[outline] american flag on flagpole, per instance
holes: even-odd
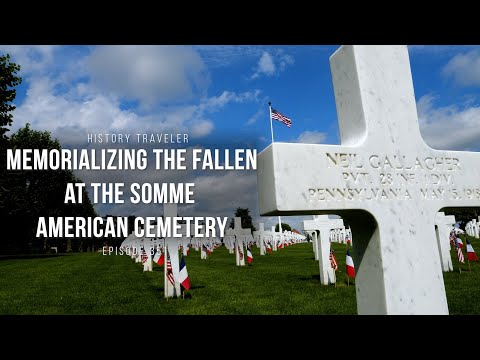
[[[292,123],[291,119],[282,114],[278,111],[273,108],[271,108],[271,118],[279,121],[283,123],[289,127],[290,128]]]

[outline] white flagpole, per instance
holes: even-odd
[[[268,102],[269,106],[270,122],[272,143],[274,143],[273,126],[272,117],[272,113],[271,102]]]
[[[271,127],[271,131],[272,143],[274,143],[273,126],[272,115],[272,111],[271,102],[269,102],[268,105],[269,105],[270,123]],[[279,233],[282,233],[281,221],[281,217],[279,216],[278,215],[279,227]]]

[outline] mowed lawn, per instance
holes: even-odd
[[[163,267],[154,266],[154,272],[142,273],[142,267],[127,256],[104,256],[100,253],[81,253],[38,258],[12,259],[0,259],[0,314],[227,314],[356,314],[355,288],[352,283],[347,287],[345,271],[345,245],[333,244],[339,264],[337,287],[320,285],[318,264],[313,257],[312,244],[308,243],[291,246],[270,255],[260,257],[258,248],[253,248],[254,266],[236,267],[234,255],[222,247],[214,251],[209,260],[200,260],[200,253],[192,250],[186,262],[192,287],[186,299],[171,299],[167,301],[163,298]],[[450,314],[480,314],[480,266],[476,263],[471,263],[472,272],[450,273],[444,275]],[[474,240],[473,246],[478,245],[478,240]],[[462,270],[469,270],[465,263]],[[456,256],[452,256],[456,268]]]

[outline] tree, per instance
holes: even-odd
[[[10,57],[7,53],[7,55],[0,56],[0,155],[0,204],[3,200],[4,194],[6,187],[6,178],[7,174],[6,165],[6,150],[8,147],[8,138],[5,133],[10,130],[6,127],[11,125],[12,121],[12,112],[15,108],[13,101],[15,100],[16,94],[15,86],[21,83],[21,78],[15,75],[20,71],[20,66],[10,61]],[[1,211],[0,214],[4,215]]]
[[[282,234],[284,230],[288,231],[291,231],[291,229],[290,225],[285,223],[281,223],[282,229]],[[279,225],[277,222],[275,229],[276,232],[279,232]]]
[[[10,57],[7,53],[7,55],[0,56],[0,137],[3,141],[7,138],[5,134],[9,131],[6,127],[11,125],[13,117],[11,113],[16,107],[12,104],[16,96],[16,91],[15,87],[21,83],[22,79],[16,75],[20,70],[20,66],[10,61]]]
[[[250,212],[248,208],[241,208],[239,207],[236,209],[235,216],[233,217],[241,217],[241,222],[242,228],[249,228],[253,230],[251,231],[256,231],[256,229],[252,222],[252,218],[250,214]],[[232,217],[230,224],[230,228],[234,228],[234,218],[233,219]]]
[[[28,171],[20,170],[18,171],[8,171],[3,182],[0,197],[0,213],[8,216],[12,233],[6,240],[7,244],[0,242],[0,250],[7,252],[19,252],[44,251],[47,247],[46,239],[36,239],[36,230],[39,217],[64,217],[68,216],[79,217],[94,217],[96,214],[85,189],[83,193],[83,203],[78,204],[64,203],[66,187],[68,183],[83,182],[73,174],[73,170],[42,170]],[[46,131],[37,131],[30,129],[29,123],[10,137],[8,143],[9,147],[19,149],[61,149],[59,141],[51,138],[51,134]],[[55,245],[66,250],[67,239],[54,239]]]

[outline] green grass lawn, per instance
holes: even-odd
[[[345,271],[345,249],[343,245],[334,244],[339,265],[337,287],[320,285],[318,264],[313,257],[312,244],[308,243],[292,246],[267,256],[260,257],[258,249],[253,248],[254,266],[236,267],[234,255],[222,247],[216,250],[208,260],[200,260],[200,253],[192,251],[186,262],[192,287],[190,291],[191,298],[164,300],[163,295],[163,268],[154,265],[154,272],[143,273],[141,264],[136,264],[127,256],[104,256],[100,253],[81,253],[40,258],[10,259],[0,260],[0,314],[356,314],[355,289],[353,285],[347,286]],[[477,300],[480,296],[480,264],[472,263],[472,272],[450,273],[444,275],[450,314],[480,314],[480,304]],[[479,241],[473,240],[473,245],[480,250]],[[457,269],[456,256],[451,256]],[[463,270],[467,270],[469,266],[463,265]]]

